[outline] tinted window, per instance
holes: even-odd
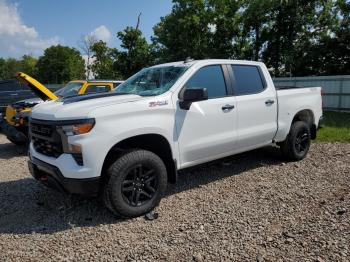
[[[234,65],[232,66],[235,78],[235,94],[239,95],[246,94],[258,93],[265,89],[262,81],[258,67],[254,66],[236,65]]]
[[[110,91],[110,87],[106,85],[89,85],[86,90],[85,93],[99,93],[106,92]]]
[[[222,97],[227,95],[226,87],[224,79],[222,70],[220,65],[215,65],[213,66],[207,66],[200,69],[190,78],[186,85],[186,89],[195,88],[207,88],[209,98]]]

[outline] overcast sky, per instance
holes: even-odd
[[[106,41],[111,46],[120,46],[115,33],[122,30],[127,26],[136,26],[138,13],[142,12],[140,28],[149,40],[153,32],[152,27],[160,21],[160,17],[167,15],[171,10],[172,5],[171,0],[58,0],[53,1],[43,0],[0,0],[0,57],[20,57],[25,54],[37,56],[41,55],[44,49],[52,45],[59,44],[76,47],[78,42],[82,35],[93,34],[99,39]]]

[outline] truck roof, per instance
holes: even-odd
[[[234,63],[237,64],[256,65],[263,65],[263,63],[261,62],[252,61],[244,60],[240,60],[220,59],[206,59],[204,60],[190,60],[174,62],[161,64],[153,66],[154,68],[158,67],[169,66],[186,66],[190,67],[194,65],[198,65],[203,64],[203,65],[208,64],[216,64],[214,63],[221,64],[230,64]]]

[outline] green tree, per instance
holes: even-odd
[[[13,79],[15,76],[16,72],[21,71],[21,65],[20,61],[14,58],[8,58],[7,60],[6,58],[3,68],[3,79]]]
[[[0,58],[0,80],[4,80],[5,78],[5,73],[6,67],[5,69],[6,65],[6,60],[2,58]]]
[[[59,84],[64,83],[71,80],[77,79],[81,79],[85,77],[85,66],[84,61],[80,54],[76,49],[64,46],[59,45],[55,46],[51,46],[44,51],[44,55],[39,58],[37,65],[37,76],[39,80],[44,83],[52,83]]]
[[[232,58],[241,58],[246,51],[244,47],[246,43],[246,35],[244,38],[240,29],[241,19],[241,14],[240,9],[242,5],[242,0],[208,0],[206,4],[206,14],[208,26],[210,32],[208,36],[208,48],[206,57],[211,58],[221,58],[225,59]]]
[[[125,79],[137,72],[143,68],[152,64],[153,62],[153,58],[151,50],[151,47],[143,36],[141,31],[137,28],[128,27],[124,30],[117,33],[118,37],[121,41],[121,45],[122,51],[116,51],[116,59],[114,65],[114,69],[116,72],[120,72]]]
[[[24,55],[20,61],[20,71],[21,71],[31,76],[36,77],[37,72],[36,67],[38,61],[39,60],[29,55]]]
[[[318,54],[317,58],[314,63],[320,66],[319,74],[328,75],[335,75],[350,74],[350,1],[346,0],[338,0],[335,5],[332,9],[334,15],[337,19],[333,30],[331,31],[332,33],[322,37],[318,45],[316,45],[313,51]]]
[[[272,69],[275,76],[288,75],[298,75],[307,73],[301,71],[307,69],[306,65],[309,64],[308,73],[320,71],[320,66],[312,62],[318,54],[313,51],[314,47],[318,45],[322,38],[328,38],[335,22],[332,10],[333,5],[333,1],[329,0],[325,1],[319,0],[308,1],[304,0],[284,1],[275,0],[269,13],[270,21],[273,21],[267,30],[266,35],[266,48],[262,51],[263,61]]]
[[[266,38],[273,22],[270,17],[273,5],[273,1],[247,0],[242,1],[242,9],[240,17],[238,22],[241,30],[237,33],[240,37],[243,44],[244,49],[239,52],[238,50],[238,57],[245,59],[251,59],[256,61],[261,60],[261,53],[263,49],[263,45],[266,44]]]
[[[180,60],[190,57],[197,59],[208,58],[228,58],[262,60],[272,69],[275,76],[290,75],[317,74],[328,72],[331,67],[324,68],[326,58],[332,62],[331,56],[342,61],[337,63],[344,63],[346,57],[343,52],[343,58],[339,58],[341,48],[346,47],[346,36],[350,29],[345,25],[347,20],[349,0],[273,0],[269,1],[253,0],[173,0],[173,7],[170,14],[162,18],[160,23],[155,26],[153,41],[157,57],[156,62]],[[338,47],[335,52],[328,49]],[[339,25],[339,20],[343,21]]]
[[[16,72],[20,72],[19,71],[23,72],[32,76],[36,76],[36,67],[37,59],[33,57],[28,55],[24,55],[21,59],[10,58],[6,59],[0,58],[0,80],[7,79],[11,79],[15,77]]]
[[[91,50],[92,50],[92,54],[93,62],[91,66],[91,69],[96,79],[112,79],[121,77],[119,72],[114,70],[113,65],[114,63],[117,50],[113,48],[109,48],[106,43],[102,41],[98,41],[97,43],[93,44]]]
[[[169,15],[162,17],[160,23],[154,27],[154,33],[153,42],[157,48],[158,54],[161,58],[160,60],[167,61],[185,60],[188,56],[195,59],[202,59],[208,57],[211,33],[211,25],[209,22],[209,13],[207,7],[207,1],[203,0],[174,0],[172,11]]]

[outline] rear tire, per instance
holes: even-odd
[[[282,142],[280,146],[282,154],[287,160],[293,161],[297,161],[301,160],[305,158],[309,150],[311,141],[311,135],[310,128],[308,124],[302,121],[295,121],[292,125],[289,133],[285,141]]]
[[[161,198],[165,191],[167,186],[167,173],[166,168],[162,160],[155,154],[149,151],[143,150],[135,150],[125,154],[119,158],[112,164],[108,170],[108,180],[104,189],[104,200],[106,207],[116,215],[124,217],[137,217],[147,213],[154,209],[160,202]]]

